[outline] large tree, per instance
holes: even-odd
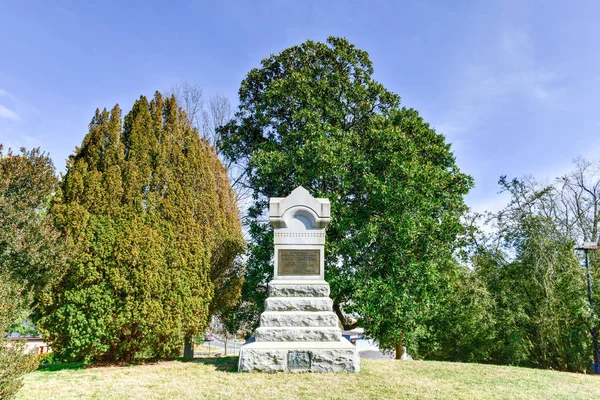
[[[246,166],[245,175],[253,191],[254,201],[249,213],[248,224],[252,240],[247,266],[247,278],[243,295],[259,312],[266,294],[265,285],[272,275],[272,231],[268,225],[267,210],[269,197],[287,195],[298,185],[305,186],[314,196],[330,198],[332,207],[332,221],[328,227],[326,253],[326,278],[331,284],[335,310],[346,327],[353,326],[342,307],[360,318],[359,322],[385,347],[393,348],[417,326],[435,299],[434,295],[445,271],[451,267],[452,252],[462,228],[459,219],[466,208],[462,199],[472,185],[470,177],[459,172],[449,146],[414,110],[399,108],[400,99],[372,78],[373,68],[367,53],[356,48],[345,39],[331,37],[324,43],[309,41],[264,59],[261,66],[249,72],[239,91],[240,104],[233,120],[221,129],[221,149],[228,159]]]
[[[51,211],[56,224],[67,236],[74,248],[64,275],[45,304],[40,324],[46,331],[54,349],[67,359],[132,359],[140,350],[149,355],[166,356],[178,354],[184,339],[188,356],[191,349],[191,337],[205,329],[211,303],[225,294],[214,290],[233,284],[235,291],[236,273],[230,273],[233,260],[243,246],[236,205],[224,170],[211,146],[200,138],[174,97],[164,99],[158,92],[150,103],[143,95],[123,120],[118,105],[109,112],[97,110],[82,144],[69,159],[66,173]]]

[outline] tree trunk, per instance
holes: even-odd
[[[228,335],[226,334],[224,334],[224,354],[226,357],[227,353],[227,349]]]
[[[334,302],[333,305],[333,311],[335,312],[343,327],[343,330],[351,330],[357,327],[358,325],[358,321],[354,322],[355,323],[350,323],[343,314],[340,303]]]
[[[397,341],[395,346],[396,350],[396,354],[395,358],[396,360],[400,360],[402,359],[403,351],[403,342],[402,338]]]
[[[191,336],[186,336],[184,340],[184,358],[193,358],[194,356],[193,345]]]

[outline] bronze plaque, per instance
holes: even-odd
[[[316,249],[312,250],[281,249],[278,253],[278,263],[279,275],[303,276],[310,275],[320,275],[320,250]]]
[[[309,370],[311,367],[311,355],[309,352],[289,351],[288,354],[288,370]]]

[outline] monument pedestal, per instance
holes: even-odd
[[[330,221],[330,204],[328,199],[314,198],[303,187],[297,187],[287,198],[270,198],[270,222],[274,230],[274,278],[269,284],[269,296],[265,301],[265,312],[261,313],[260,326],[254,333],[254,342],[246,344],[240,350],[238,370],[249,372],[257,371],[268,372],[286,371],[291,372],[358,372],[360,368],[358,351],[355,346],[342,337],[337,316],[332,310],[329,285],[324,279],[324,259],[325,229]]]
[[[261,315],[260,326],[255,332],[254,341],[241,347],[238,371],[257,372],[356,372],[360,370],[359,357],[356,347],[342,337],[337,316],[332,310],[332,301],[329,297],[329,285],[324,281],[318,281],[272,280],[269,285],[269,297],[265,303],[265,312]]]
[[[359,372],[360,366],[356,348],[343,337],[339,342],[333,343],[303,342],[264,343],[258,342],[250,343],[243,346],[240,355],[238,370],[242,372]]]

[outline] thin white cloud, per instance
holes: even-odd
[[[467,204],[473,212],[482,213],[488,212],[495,213],[500,211],[507,206],[511,198],[509,193],[505,192],[498,193],[490,198],[485,199],[476,202],[472,202],[467,199]]]
[[[535,59],[535,49],[531,38],[528,32],[516,30],[506,32],[502,35],[501,42],[501,51],[502,57],[505,61],[503,67],[505,71],[498,81],[502,88],[500,92],[507,93],[517,93],[525,97],[532,98],[541,101],[550,100],[556,91],[554,85],[559,77],[556,73],[538,64]]]
[[[533,176],[539,181],[549,184],[555,182],[556,179],[567,175],[575,170],[576,166],[575,162],[578,157],[591,162],[598,162],[598,154],[600,154],[600,145],[590,143],[582,151],[577,154],[568,162],[561,163],[550,167],[546,165],[542,168],[533,171]]]
[[[30,149],[37,147],[43,147],[43,143],[41,139],[37,137],[28,135],[20,134],[19,135],[15,134],[11,135],[11,133],[9,130],[8,138],[3,139],[0,135],[0,143],[2,143],[5,150],[9,149],[9,148],[15,151],[23,147]]]
[[[17,113],[1,105],[0,106],[0,119],[2,119],[2,118],[11,120],[15,121],[19,120],[19,117]]]
[[[524,101],[531,101],[547,107],[554,107],[560,103],[559,89],[556,84],[560,77],[556,72],[548,69],[536,61],[534,45],[528,32],[524,30],[513,29],[506,31],[492,43],[487,51],[482,50],[462,68],[463,72],[457,79],[457,89],[453,98],[453,105],[434,125],[438,131],[454,138],[476,131],[478,124],[497,111],[504,102],[514,101],[515,96]]]

